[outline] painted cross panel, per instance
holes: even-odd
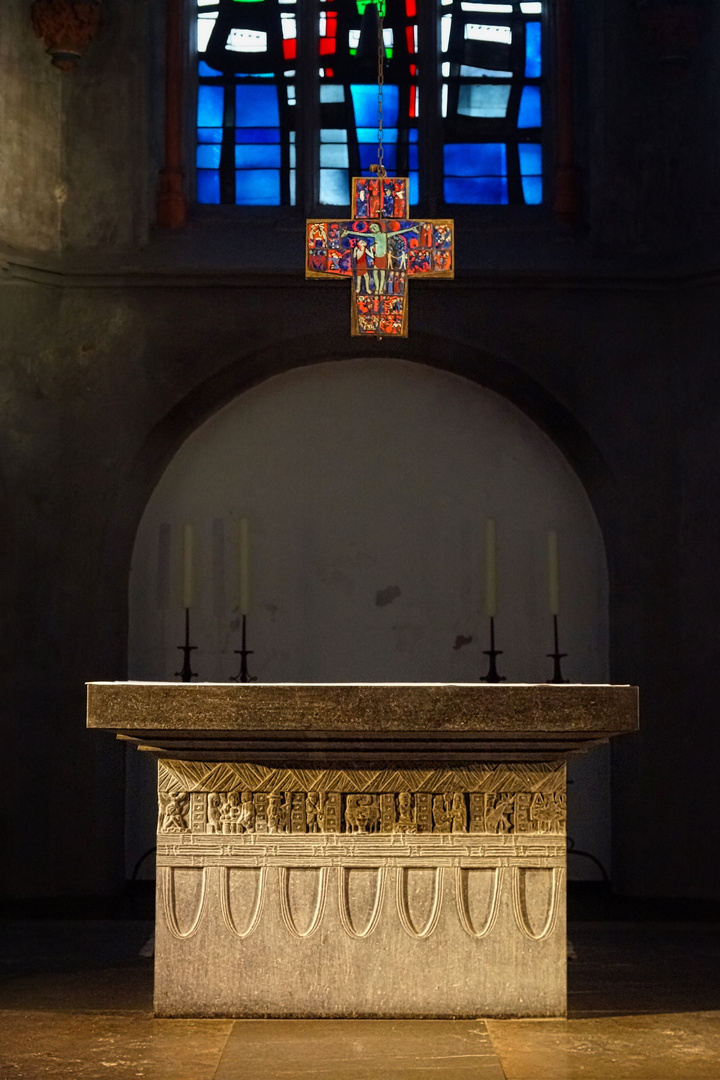
[[[407,336],[408,309],[407,290],[409,277],[417,275],[452,278],[454,274],[454,229],[452,219],[414,220],[408,217],[408,178],[386,177],[354,178],[352,184],[352,218],[345,220],[307,221],[306,277],[348,277],[352,279],[352,304],[351,333],[355,336]]]

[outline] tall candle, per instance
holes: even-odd
[[[550,530],[548,534],[548,597],[550,614],[559,616],[560,610],[559,567],[559,557],[558,534],[555,530]]]
[[[487,617],[494,617],[497,612],[497,559],[496,524],[494,519],[490,518],[486,520],[485,537],[485,608]]]
[[[239,523],[239,606],[240,614],[245,615],[249,614],[249,523],[247,517],[242,517]]]
[[[189,609],[193,605],[194,568],[193,564],[194,556],[194,546],[193,525],[185,523],[183,527],[183,550],[182,573],[182,606]]]

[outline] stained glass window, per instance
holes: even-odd
[[[538,0],[494,3],[459,0],[440,0],[441,16],[440,52],[443,149],[443,195],[447,204],[494,204],[523,203],[532,205],[542,203],[542,26],[543,4]]]
[[[543,196],[543,0],[483,3],[466,0],[270,0],[197,0],[196,19],[198,68],[196,188],[199,203],[263,206],[296,205],[297,151],[303,147],[303,175],[313,176],[315,204],[347,207],[350,177],[368,174],[377,157],[377,7],[383,12],[385,56],[383,107],[383,162],[389,175],[409,175],[411,205],[432,197],[436,204],[541,204]],[[430,175],[441,179],[442,191],[429,191]],[[436,20],[426,17],[432,3]],[[420,116],[421,98],[428,115]],[[418,168],[421,153],[426,173]]]
[[[198,97],[196,166],[197,196],[199,203],[263,206],[295,203],[296,149],[295,145],[297,29],[296,0],[197,0]]]
[[[370,176],[370,165],[377,161],[378,125],[377,58],[377,22],[362,19],[370,0],[319,0],[319,98],[320,110],[319,203],[326,205],[346,205],[349,200],[349,184],[351,176]],[[384,44],[386,57],[382,111],[384,164],[388,174],[410,176],[410,204],[418,200],[418,29],[416,0],[385,0],[382,7]]]

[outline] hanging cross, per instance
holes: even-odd
[[[454,228],[452,220],[413,220],[408,217],[408,178],[379,176],[372,178],[354,178],[352,182],[352,220],[307,221],[306,277],[351,277],[353,282],[351,332],[353,336],[407,336],[407,289],[409,276],[453,278],[454,274]]]

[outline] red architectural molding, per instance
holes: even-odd
[[[577,220],[580,212],[579,178],[574,158],[573,73],[573,52],[571,0],[555,0],[555,67],[556,127],[554,197],[554,213],[557,220],[571,224]]]
[[[158,225],[165,228],[180,228],[187,222],[187,204],[184,188],[184,175],[182,165],[183,101],[183,0],[166,0],[166,55],[165,60],[166,76],[165,119],[165,163],[161,170],[157,210]]]

